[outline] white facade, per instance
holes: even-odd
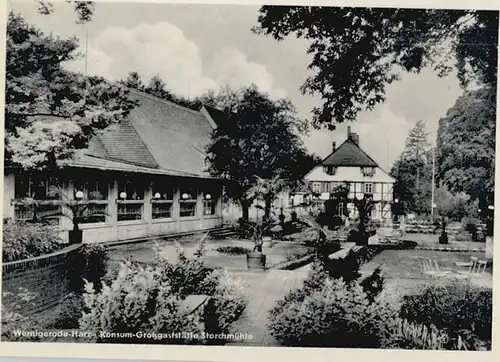
[[[305,176],[306,181],[313,198],[321,200],[327,200],[331,198],[331,192],[336,188],[343,185],[349,188],[348,199],[361,199],[368,195],[377,203],[373,209],[371,218],[382,222],[391,219],[391,205],[393,201],[393,186],[396,180],[378,166],[376,162],[359,147],[359,136],[355,133],[351,133],[348,126],[347,140],[337,149],[334,142],[331,154]],[[356,218],[356,211],[352,202],[345,205],[340,205],[338,210],[339,216],[345,214],[345,207],[350,218]]]

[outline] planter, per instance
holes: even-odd
[[[266,255],[262,253],[256,252],[252,252],[247,254],[247,266],[249,270],[265,270],[266,260]]]
[[[447,233],[441,233],[441,235],[439,237],[439,244],[448,244],[448,237]]]
[[[68,236],[69,244],[80,244],[82,243],[83,235],[83,231],[81,230],[71,230],[69,231],[68,232]]]

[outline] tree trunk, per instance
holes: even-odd
[[[241,200],[242,214],[242,219],[246,221],[250,220],[249,219],[249,211],[250,203],[248,200],[244,199],[245,200]]]
[[[264,220],[269,220],[271,212],[272,202],[272,198],[268,196],[265,197],[264,215],[263,221]]]

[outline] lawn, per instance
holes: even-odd
[[[450,236],[449,243],[442,245],[438,243],[439,233],[435,234],[411,233],[406,233],[406,235],[401,239],[418,242],[419,246],[428,247],[440,246],[445,247],[450,247],[456,249],[467,249],[469,250],[474,249],[478,249],[485,250],[485,242],[461,241],[453,240],[453,236]]]
[[[484,253],[470,252],[446,252],[426,250],[386,250],[375,256],[370,262],[365,264],[360,268],[363,274],[370,272],[381,264],[387,285],[387,290],[391,293],[400,294],[412,294],[417,292],[428,283],[428,277],[421,272],[417,257],[435,258],[441,270],[459,271],[454,262],[469,262],[471,255],[484,260]],[[492,274],[489,272],[470,280],[475,283],[492,287]],[[465,267],[459,270],[466,270]]]
[[[247,270],[246,255],[230,255],[216,251],[217,247],[226,246],[242,247],[253,250],[253,242],[249,240],[231,239],[208,239],[206,245],[204,259],[208,266],[226,268],[229,270]],[[156,241],[148,241],[139,243],[119,245],[111,247],[109,251],[110,261],[117,262],[128,258],[143,262],[147,262],[152,260],[154,256],[153,249]],[[269,268],[287,260],[287,257],[291,254],[306,251],[306,247],[297,243],[285,242],[275,242],[271,245],[264,244],[263,252],[266,256],[266,267]],[[177,258],[176,250],[174,241],[168,240],[160,240],[158,243],[162,249],[162,254],[166,256],[169,260],[175,261]],[[197,247],[198,236],[192,236],[183,238],[178,240],[178,244],[184,249],[185,253],[189,256],[193,254]]]

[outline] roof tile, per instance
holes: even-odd
[[[322,164],[336,167],[340,166],[373,167],[378,167],[378,164],[356,144],[353,140],[349,138],[340,146],[326,158],[323,160]]]

